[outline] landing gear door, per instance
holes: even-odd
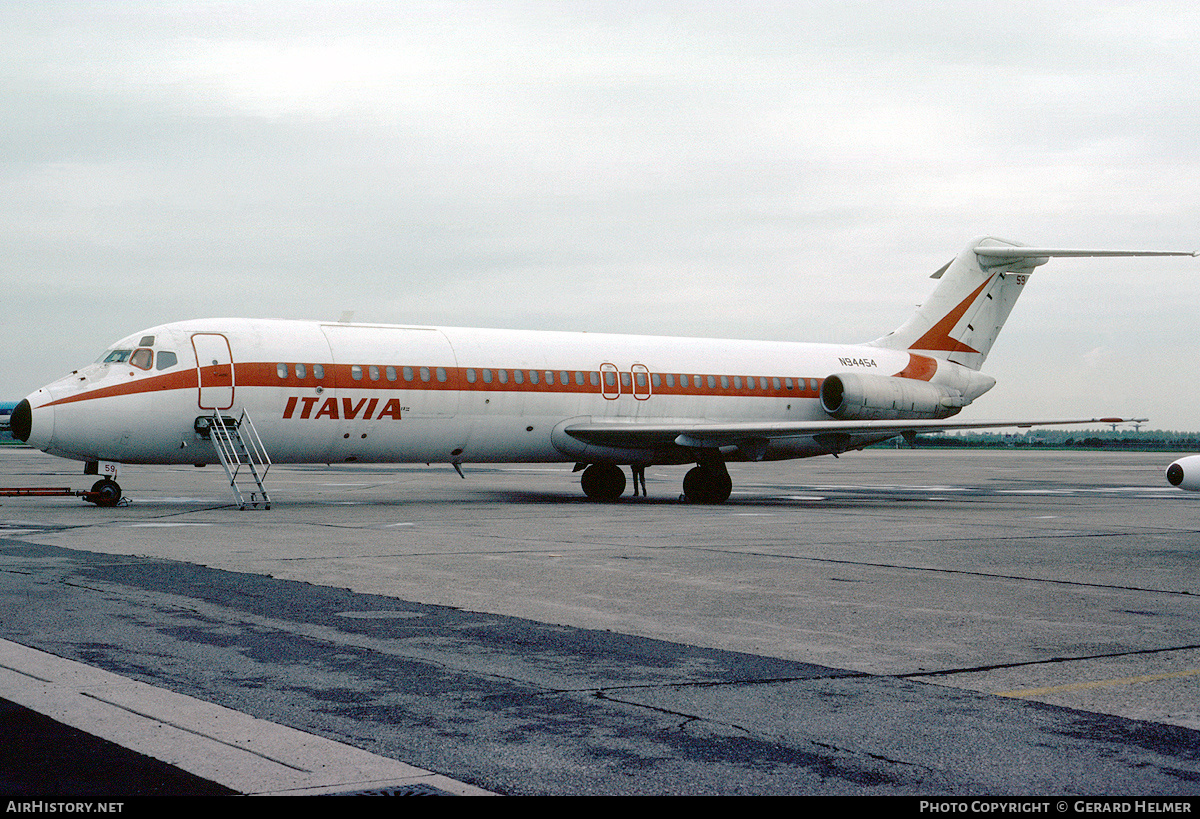
[[[231,349],[227,338],[223,334],[209,333],[197,333],[192,336],[192,345],[196,356],[199,394],[197,403],[202,410],[223,410],[231,408],[234,402],[234,372]]]

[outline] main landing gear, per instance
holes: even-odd
[[[684,495],[687,501],[700,504],[722,504],[731,496],[732,482],[724,463],[718,460],[699,464],[686,474],[683,483]],[[594,463],[585,468],[581,477],[581,487],[588,498],[596,501],[613,502],[625,492],[626,478],[621,468],[612,463]]]
[[[683,483],[684,494],[687,500],[694,503],[711,504],[722,504],[731,496],[732,482],[723,462],[714,463],[697,465],[686,474]]]
[[[624,473],[617,465],[609,463],[594,463],[585,469],[581,478],[581,486],[586,496],[592,500],[610,502],[615,500],[623,494],[626,484]]]

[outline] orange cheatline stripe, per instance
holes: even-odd
[[[453,390],[467,392],[511,392],[577,394],[597,394],[604,388],[591,384],[591,370],[569,370],[571,384],[561,384],[560,370],[537,369],[538,383],[530,383],[528,369],[522,368],[523,383],[515,382],[516,368],[425,367],[430,373],[429,381],[422,380],[418,374],[423,368],[419,365],[369,365],[323,364],[326,377],[319,379],[311,374],[313,365],[306,363],[306,378],[294,377],[294,364],[289,363],[288,378],[279,378],[275,362],[243,362],[234,364],[233,387],[325,387],[362,390]],[[660,376],[660,385],[635,388],[638,395],[717,396],[817,398],[823,379],[811,378],[675,373],[675,386],[666,386],[664,373],[645,373],[647,379]],[[171,390],[194,390],[198,387],[195,367],[175,372],[138,377],[127,383],[103,387],[59,399],[43,406],[55,406],[101,398]],[[205,386],[219,388],[223,384],[214,381],[213,373],[229,365],[201,368]],[[700,387],[680,387],[680,375],[703,381]],[[621,396],[635,395],[634,386],[621,383]],[[758,383],[768,378],[767,388],[746,386],[751,376]],[[414,372],[414,379],[406,382],[400,375],[407,366]],[[389,366],[397,372],[397,381],[388,381],[385,374]],[[575,372],[586,373],[585,384],[575,384]],[[482,371],[492,370],[493,376],[491,383],[482,381]],[[467,380],[467,369],[474,369],[478,375],[473,383]],[[508,383],[500,383],[498,375],[501,369],[508,373]],[[545,372],[554,372],[554,384],[546,384]],[[378,379],[370,379],[371,366],[378,367]],[[437,369],[445,371],[446,381],[437,380]],[[352,370],[357,365],[362,378],[353,379]],[[773,387],[774,378],[780,379],[780,388]],[[785,386],[788,379],[795,385],[791,390]],[[707,386],[710,375],[716,386]],[[736,379],[741,379],[742,387],[735,387]],[[903,375],[914,365],[910,364],[899,376]],[[722,378],[730,385],[722,387]]]
[[[128,383],[103,387],[59,399],[41,406],[54,406],[101,398],[150,392],[184,389],[197,390],[196,370],[193,368],[171,373],[138,378]]]
[[[924,381],[930,381],[936,373],[938,365],[936,359],[909,352],[910,360],[903,370],[895,374],[896,377],[901,377]]]

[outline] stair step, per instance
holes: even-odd
[[[271,501],[263,483],[271,463],[260,438],[248,414],[244,410],[235,423],[229,423],[232,419],[222,416],[216,411],[210,419],[209,437],[226,472],[239,509],[244,509],[249,505],[257,509],[261,503],[264,509],[270,509]],[[249,500],[238,484],[238,475],[243,466],[249,471],[258,490],[249,494]]]

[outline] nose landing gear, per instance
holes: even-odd
[[[93,485],[91,491],[84,495],[84,499],[100,507],[115,507],[120,501],[122,496],[119,484],[109,478],[104,478]]]

